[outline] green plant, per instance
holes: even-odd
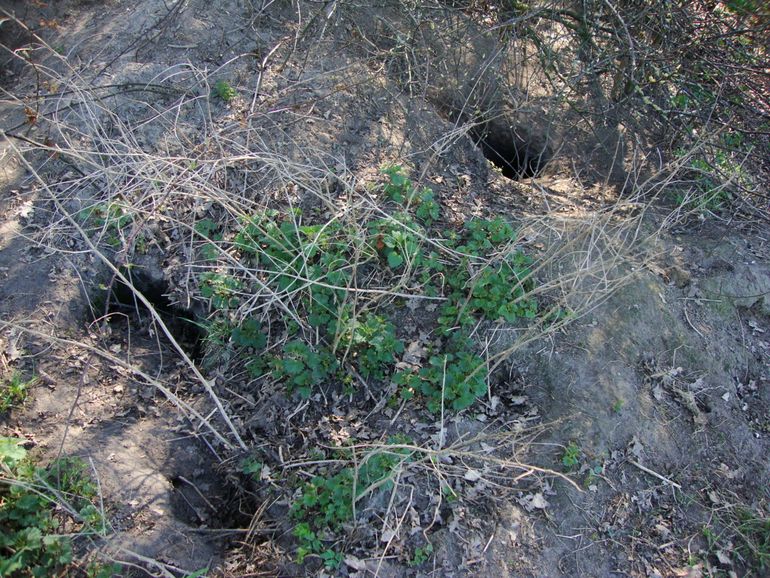
[[[105,519],[95,504],[97,488],[88,475],[86,465],[77,458],[62,458],[53,462],[46,468],[37,467],[29,459],[20,439],[12,438],[0,438],[0,484],[0,525],[5,529],[0,535],[0,575],[45,576],[57,574],[73,561],[72,537],[92,533],[103,534],[107,531]]]
[[[302,341],[295,340],[286,344],[283,349],[283,355],[274,359],[274,370],[276,377],[286,382],[289,391],[297,391],[301,397],[308,398],[311,393],[311,386],[321,383],[336,373],[339,366],[335,357],[328,349],[321,347],[314,349]]]
[[[429,543],[424,546],[422,546],[415,548],[413,555],[408,564],[412,567],[421,565],[428,561],[433,554],[434,550],[432,544]]]
[[[232,329],[231,340],[236,347],[241,350],[240,356],[247,357],[246,367],[250,374],[254,377],[261,375],[267,368],[268,362],[263,350],[267,344],[267,337],[261,330],[261,326],[258,321],[252,318],[247,318],[237,327]]]
[[[251,475],[258,475],[262,472],[263,468],[263,463],[253,458],[249,457],[249,458],[243,460],[241,464],[241,470],[244,474]]]
[[[267,342],[267,336],[261,331],[261,327],[258,321],[252,318],[247,318],[237,327],[232,330],[231,337],[233,343],[239,347],[250,348],[257,350],[264,348]]]
[[[341,346],[348,349],[352,354],[353,360],[364,377],[372,377],[376,379],[384,379],[395,362],[395,355],[403,352],[404,348],[403,341],[396,339],[394,326],[383,317],[369,313],[365,313],[359,317],[344,321],[343,330],[339,340]]]
[[[426,225],[430,226],[440,218],[440,205],[436,202],[434,193],[431,189],[425,188],[419,193],[417,207],[415,210],[415,216]]]
[[[400,165],[392,165],[381,169],[381,173],[389,177],[389,182],[384,185],[384,194],[391,200],[399,204],[403,204],[408,201],[413,189],[410,179],[404,174],[403,169]]]
[[[738,507],[735,511],[738,550],[750,563],[752,568],[757,570],[757,575],[764,575],[770,567],[770,517],[760,515],[745,507]]]
[[[227,81],[223,80],[218,80],[215,84],[213,88],[213,93],[221,99],[226,102],[230,102],[237,96],[237,92]]]
[[[29,393],[29,389],[37,383],[37,378],[33,377],[29,379],[25,379],[20,371],[13,371],[10,376],[3,380],[0,384],[0,412],[4,412],[15,406],[23,403],[26,399]]]
[[[427,253],[423,246],[424,230],[409,211],[425,211],[421,218],[425,223],[438,216],[431,190],[416,188],[397,166],[384,169],[390,180],[383,188],[388,198],[402,206],[394,215],[361,223],[330,221],[323,224],[304,224],[301,211],[263,210],[242,221],[227,252],[236,256],[249,269],[257,271],[260,291],[268,288],[272,297],[292,307],[278,318],[288,335],[296,336],[272,362],[275,375],[303,397],[309,397],[312,387],[338,373],[340,360],[349,361],[365,379],[384,380],[391,376],[404,347],[391,321],[368,300],[366,283],[377,282],[377,289],[394,278],[399,287],[418,279],[426,295],[445,297],[437,318],[440,340],[425,366],[393,376],[403,401],[419,393],[433,412],[444,406],[455,411],[466,408],[487,390],[485,364],[473,353],[473,345],[468,336],[470,327],[482,319],[513,321],[538,315],[538,301],[530,296],[534,284],[530,259],[514,246],[518,237],[510,224],[501,218],[469,220],[460,231],[449,231],[445,243],[453,250],[443,253],[439,245]],[[232,312],[221,311],[210,320],[210,344],[223,351],[221,357],[232,358],[231,349],[237,347],[254,350],[245,363],[252,377],[259,377],[267,369],[261,351],[267,341],[254,321],[245,320],[237,330],[230,327]],[[238,294],[251,292],[252,279],[241,274],[241,268],[223,268],[199,275],[201,295],[210,299],[215,309],[226,310],[239,305]],[[205,218],[196,224],[196,232],[213,242],[224,243],[217,224]],[[315,333],[315,347],[298,338],[299,318],[307,321]],[[354,393],[352,375],[338,375],[346,393]],[[213,247],[211,257],[226,250]]]
[[[398,388],[399,396],[402,400],[410,400],[416,393],[420,391],[422,382],[418,373],[414,371],[399,371],[394,373],[391,380]]]
[[[386,490],[391,487],[390,477],[397,466],[412,455],[406,448],[389,449],[385,446],[372,451],[364,456],[357,467],[349,466],[342,469],[331,477],[316,476],[302,487],[300,496],[291,508],[291,516],[299,521],[293,533],[298,538],[297,559],[299,564],[310,554],[320,555],[327,567],[336,568],[342,560],[342,554],[330,548],[326,548],[319,536],[319,532],[326,530],[337,533],[344,524],[353,518],[354,504],[374,488],[381,487]],[[404,438],[392,438],[388,444],[404,443]]]
[[[232,326],[227,319],[216,317],[208,321],[202,322],[194,322],[199,328],[205,332],[205,336],[203,340],[203,368],[210,369],[224,361],[228,361],[232,356],[232,348],[229,347],[229,341],[232,330]]]
[[[379,255],[383,257],[388,266],[394,270],[400,269],[405,263],[411,268],[418,267],[421,263],[421,244],[417,236],[413,231],[419,228],[407,213],[399,213],[391,219],[383,219],[372,221],[368,225],[374,240],[373,245]]]
[[[439,323],[445,333],[457,325],[466,326],[474,322],[474,315],[480,315],[493,320],[501,318],[509,322],[519,318],[535,318],[539,306],[536,300],[528,296],[533,287],[530,266],[532,260],[521,251],[509,251],[496,260],[490,258],[490,253],[501,249],[515,241],[516,235],[512,227],[501,218],[490,221],[475,219],[468,222],[459,236],[447,235],[450,243],[456,245],[456,250],[467,255],[459,265],[446,273],[446,282],[449,288],[448,302],[442,307]],[[482,259],[481,265],[475,262]]]
[[[491,250],[500,248],[516,241],[517,236],[515,231],[509,223],[500,217],[490,220],[474,218],[465,223],[456,247],[458,251],[475,256],[487,255]],[[452,238],[451,234],[447,237]]]
[[[89,578],[113,578],[117,576],[121,576],[123,568],[120,564],[114,563],[106,564],[93,561],[89,563],[86,569],[86,576]]]
[[[326,225],[300,225],[292,220],[282,220],[276,211],[266,211],[252,217],[246,221],[243,228],[235,237],[235,245],[243,255],[264,268],[269,286],[282,295],[300,292],[301,301],[306,309],[308,320],[313,327],[325,328],[331,333],[335,332],[338,313],[346,297],[345,288],[350,280],[349,265],[351,248],[357,243],[335,221]]]
[[[452,503],[456,502],[459,498],[458,494],[451,486],[447,484],[442,484],[441,488],[443,499],[447,501],[448,503]]]
[[[581,460],[581,448],[573,441],[569,441],[571,442],[567,445],[561,458],[562,465],[568,469],[573,469],[579,465]]]
[[[501,318],[509,322],[513,322],[518,318],[526,318],[530,319],[536,316],[538,306],[536,300],[526,297],[532,286],[529,268],[532,260],[520,252],[515,252],[496,266],[487,266],[468,282],[470,286],[470,298],[467,302],[472,311],[480,313],[485,317],[493,320]]]
[[[134,218],[132,214],[126,211],[122,205],[116,202],[109,203],[97,203],[78,212],[78,218],[81,223],[91,228],[107,228],[122,229],[132,223]]]
[[[752,189],[754,185],[753,180],[738,159],[743,159],[752,152],[752,146],[744,142],[744,134],[737,132],[723,132],[716,141],[688,160],[688,171],[694,189],[687,193],[677,192],[674,196],[676,203],[689,210],[714,212],[725,208],[733,200],[736,189]],[[686,157],[689,153],[682,148],[676,151],[677,157]]]
[[[761,0],[727,0],[723,3],[730,11],[740,15],[753,15],[759,13],[763,6],[764,2]]]
[[[402,166],[394,165],[382,169],[381,172],[389,177],[389,181],[384,187],[384,191],[387,197],[407,209],[414,207],[414,214],[423,224],[430,226],[440,218],[440,206],[436,201],[433,191],[429,188],[417,189],[404,173]]]
[[[604,472],[604,467],[600,464],[596,464],[589,468],[584,484],[587,488],[588,487],[596,482]]]
[[[117,202],[98,203],[79,211],[77,218],[88,233],[92,234],[98,232],[103,235],[106,244],[116,249],[122,244],[122,233],[134,220],[134,215]]]
[[[201,255],[205,260],[212,261],[216,260],[219,255],[219,251],[215,243],[221,241],[223,236],[219,229],[219,225],[210,219],[202,219],[195,224],[194,229],[196,232],[208,240],[201,246],[200,251]]]
[[[200,287],[201,295],[205,298],[210,299],[213,307],[217,309],[226,309],[234,307],[238,305],[239,301],[237,294],[243,287],[241,282],[236,278],[224,273],[210,272],[206,272],[201,275],[200,279],[201,283]]]
[[[467,408],[480,396],[487,392],[486,372],[481,370],[484,362],[471,352],[462,350],[454,353],[447,353],[431,356],[427,366],[421,369],[419,373],[421,379],[420,391],[427,399],[428,409],[433,412],[438,412],[442,406],[457,411]]]

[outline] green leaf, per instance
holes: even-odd
[[[305,370],[305,365],[302,361],[298,360],[290,359],[286,359],[283,363],[285,371],[290,374],[298,374]]]
[[[233,344],[244,347],[252,347],[255,349],[263,349],[267,341],[266,337],[260,330],[260,324],[254,319],[250,318],[245,320],[241,326],[233,330],[232,335]]]
[[[399,254],[393,251],[390,251],[387,256],[388,265],[393,269],[397,269],[399,267],[403,264],[404,260]]]
[[[262,472],[263,466],[261,462],[248,459],[243,462],[242,468],[242,472],[245,474],[258,474]]]
[[[0,437],[0,460],[12,468],[19,462],[24,459],[27,453],[26,449],[20,445],[26,440],[18,438]]]
[[[0,558],[0,576],[12,576],[16,572],[22,569],[24,565],[22,558],[23,552],[17,552],[8,559]]]

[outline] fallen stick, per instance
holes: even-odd
[[[638,468],[644,472],[649,474],[657,478],[662,481],[667,483],[676,488],[682,490],[681,485],[650,469],[633,460],[629,459],[627,461]]]

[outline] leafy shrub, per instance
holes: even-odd
[[[385,195],[391,200],[407,208],[415,207],[415,216],[425,225],[430,226],[440,218],[440,206],[436,201],[433,191],[429,188],[416,189],[410,179],[403,172],[403,168],[397,165],[384,168],[381,172],[389,177],[389,181],[384,187]]]
[[[510,323],[519,318],[534,318],[538,310],[537,300],[527,296],[533,287],[530,268],[531,259],[520,251],[513,251],[494,261],[489,254],[513,242],[517,238],[514,229],[504,220],[498,218],[491,221],[473,219],[466,224],[460,236],[453,239],[457,250],[470,256],[463,259],[460,265],[446,272],[446,282],[450,289],[448,301],[442,306],[439,324],[445,333],[456,325],[465,326],[474,323],[474,314],[493,320],[502,319]],[[480,268],[472,261],[470,255],[486,258]]]
[[[420,229],[407,213],[399,213],[391,219],[375,220],[368,225],[374,240],[373,244],[377,252],[392,270],[398,270],[406,263],[413,268],[421,265],[421,244],[413,229]]]
[[[291,515],[294,519],[301,520],[295,528],[294,533],[300,544],[297,550],[297,559],[300,564],[308,554],[317,554],[323,559],[326,566],[332,568],[337,567],[343,558],[340,554],[324,546],[317,534],[326,529],[337,531],[346,522],[353,518],[353,503],[374,487],[379,485],[386,490],[391,487],[388,479],[399,464],[410,457],[410,451],[400,448],[391,450],[383,449],[374,451],[363,458],[358,468],[346,467],[330,478],[317,476],[303,486],[300,497],[292,506]],[[408,440],[393,437],[388,443],[392,444],[403,443]]]
[[[31,464],[19,438],[0,438],[0,469],[3,473],[0,489],[0,542],[0,576],[45,576],[58,575],[73,562],[72,537],[76,529],[79,534],[106,532],[105,521],[94,503],[98,489],[88,476],[85,464],[77,458],[61,458],[44,469]],[[64,507],[56,508],[61,503]]]
[[[11,375],[0,383],[0,413],[4,412],[24,402],[28,395],[28,390],[37,382],[36,378],[29,379],[25,379],[20,371],[13,371]]]
[[[206,260],[213,261],[217,259],[219,255],[219,251],[214,243],[222,240],[223,236],[219,229],[219,225],[210,219],[202,219],[195,224],[194,229],[197,233],[210,240],[205,242],[200,249],[201,256]]]
[[[210,299],[213,307],[217,309],[226,309],[238,306],[239,301],[237,294],[243,287],[242,283],[236,278],[224,273],[211,272],[207,272],[202,274],[200,278],[201,282],[200,288],[201,294],[204,298]]]
[[[404,400],[416,394],[423,395],[434,412],[444,400],[445,406],[456,410],[465,408],[486,391],[485,374],[467,336],[469,327],[481,319],[513,321],[537,316],[538,302],[529,296],[533,286],[530,258],[514,247],[518,237],[512,226],[502,218],[469,220],[460,231],[448,231],[445,243],[455,251],[443,255],[438,248],[428,252],[423,249],[423,227],[414,217],[428,224],[439,215],[431,189],[417,189],[398,166],[383,170],[390,180],[383,186],[386,197],[400,205],[399,211],[387,218],[376,218],[358,225],[333,220],[324,224],[303,224],[301,212],[295,209],[284,215],[272,210],[262,211],[244,220],[231,242],[236,255],[259,275],[260,287],[267,286],[277,299],[283,300],[316,331],[317,348],[297,338],[285,345],[283,353],[271,362],[276,376],[285,382],[288,389],[308,398],[314,385],[337,376],[340,358],[348,359],[364,378],[381,381],[390,377],[404,348],[392,322],[380,312],[367,311],[354,318],[350,286],[365,290],[369,279],[385,282],[397,272],[398,285],[408,286],[413,278],[420,280],[424,293],[447,298],[438,311],[438,334],[443,336],[444,347],[435,352],[425,367],[398,373],[392,377]],[[225,310],[239,305],[238,294],[249,291],[249,281],[223,270],[200,275],[201,292],[218,309]],[[258,323],[247,320],[234,329],[226,319],[224,325],[232,335],[219,338],[221,347],[246,347],[255,351],[245,364],[252,376],[260,376],[266,368],[261,353],[268,338],[259,331]],[[196,224],[196,231],[210,239],[219,234],[216,224],[204,218]],[[289,335],[295,335],[299,328],[294,316],[282,315],[280,321]],[[348,387],[354,381],[351,376],[339,376]]]
[[[311,395],[311,386],[322,383],[334,374],[338,368],[338,362],[332,353],[326,349],[320,348],[316,351],[302,341],[296,339],[284,345],[283,356],[274,359],[274,369],[276,377],[285,381],[290,391],[296,391],[305,399]]]
[[[308,320],[312,326],[328,328],[331,333],[336,330],[337,311],[346,298],[345,288],[350,278],[348,270],[350,243],[342,233],[338,224],[300,226],[292,221],[279,221],[277,211],[266,211],[249,219],[235,238],[235,245],[246,256],[266,268],[267,284],[279,293],[302,292],[302,301],[307,309]]]
[[[365,312],[362,316],[348,320],[344,325],[344,330],[340,338],[340,345],[344,348],[349,348],[353,355],[354,360],[363,376],[378,379],[384,379],[396,360],[396,354],[402,353],[404,349],[403,341],[396,339],[394,326],[383,317]]]
[[[213,93],[221,99],[226,102],[230,102],[237,96],[237,92],[227,81],[223,80],[218,80],[215,84],[213,88]]]
[[[486,373],[480,369],[484,362],[474,354],[468,351],[457,352],[431,356],[428,365],[420,370],[419,375],[421,379],[420,388],[421,393],[427,398],[428,409],[433,412],[439,411],[443,400],[444,406],[457,411],[467,408],[480,396],[487,392]]]
[[[246,318],[239,327],[234,328],[231,333],[231,340],[236,347],[249,350],[244,356],[249,358],[246,364],[246,368],[253,377],[257,377],[263,373],[267,367],[267,361],[263,351],[267,343],[267,336],[261,331],[261,327],[258,321],[252,318]]]
[[[240,347],[249,347],[258,350],[264,349],[267,339],[264,333],[262,333],[260,323],[252,318],[246,318],[239,327],[233,328],[231,337],[234,344]]]
[[[464,224],[457,250],[471,255],[480,256],[486,255],[492,250],[516,241],[516,232],[509,223],[499,216],[492,220],[488,220],[475,218],[468,221]]]

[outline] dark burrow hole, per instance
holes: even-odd
[[[258,504],[233,482],[209,469],[206,473],[198,476],[175,476],[170,479],[174,489],[171,498],[171,506],[174,517],[192,527],[227,528],[248,528],[252,512],[256,511]]]
[[[194,362],[201,362],[203,355],[206,332],[195,319],[195,315],[190,311],[173,304],[168,296],[170,292],[166,283],[155,279],[146,274],[135,270],[129,273],[123,270],[123,273],[139,292],[143,294],[157,312],[171,334]],[[143,329],[154,325],[153,317],[147,308],[136,296],[129,286],[115,277],[108,290],[94,300],[95,312],[97,317],[104,314],[124,314],[136,328]],[[164,334],[159,326],[153,330],[164,339]]]
[[[552,152],[545,137],[536,135],[527,129],[518,126],[514,126],[501,122],[490,122],[477,128],[471,133],[483,154],[487,159],[502,170],[503,176],[515,180],[523,179],[538,176],[552,158]]]

